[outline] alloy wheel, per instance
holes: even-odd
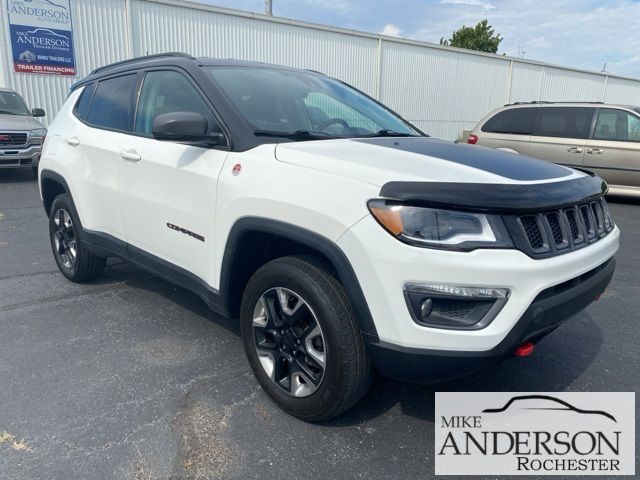
[[[67,211],[63,209],[58,209],[54,216],[54,238],[55,252],[58,257],[65,268],[72,269],[75,264],[77,256],[77,241],[76,234],[71,217]]]
[[[316,391],[323,380],[326,362],[326,341],[317,317],[306,301],[298,294],[286,288],[272,288],[261,295],[254,309],[253,316],[253,325],[254,343],[259,360],[264,370],[271,380],[284,392],[295,397],[307,397]]]

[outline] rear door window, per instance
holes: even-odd
[[[481,130],[485,132],[494,133],[510,134],[529,135],[531,134],[538,107],[530,107],[528,108],[514,108],[502,111],[498,113],[486,122],[483,126]]]
[[[594,139],[601,140],[640,142],[640,118],[626,111],[615,109],[599,109],[594,134]]]
[[[135,103],[135,95],[138,78],[138,74],[130,74],[100,81],[96,89],[86,120],[94,126],[115,130],[126,131],[131,131],[133,115]]]
[[[95,88],[95,83],[92,83],[85,86],[79,98],[76,103],[74,112],[78,118],[86,119],[88,114],[91,101]]]
[[[538,115],[534,123],[533,136],[570,138],[579,139],[588,139],[595,108],[581,107],[541,107]]]

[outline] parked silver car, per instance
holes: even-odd
[[[599,103],[566,103],[532,102],[506,105],[492,112],[480,121],[470,134],[468,142],[539,158],[560,164],[592,170],[607,181],[611,193],[640,196],[640,107]]]
[[[35,108],[30,111],[21,96],[13,90],[0,88],[0,168],[10,168],[23,167],[32,168],[36,176],[43,142],[47,131],[44,127],[35,117],[45,117],[45,111],[40,108]]]

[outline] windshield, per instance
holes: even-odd
[[[14,92],[0,91],[0,114],[23,115],[30,115],[29,110],[20,96]]]
[[[303,140],[312,138],[383,136],[417,136],[421,135],[400,118],[364,95],[336,80],[317,73],[270,68],[217,66],[206,69],[247,122],[253,127],[255,135],[280,136]]]

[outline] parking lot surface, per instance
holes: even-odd
[[[637,391],[640,384],[638,337],[640,309],[640,203],[613,199],[610,210],[623,233],[615,277],[601,300],[551,334],[537,346],[533,357],[514,358],[487,371],[444,384],[421,387],[378,378],[365,398],[347,414],[323,424],[306,424],[278,410],[260,389],[246,362],[236,322],[214,315],[198,297],[119,260],[111,260],[104,276],[97,282],[82,285],[70,283],[59,274],[50,251],[46,218],[31,171],[0,171],[0,477],[10,479],[55,479],[280,478],[285,480],[324,478],[431,478],[434,471],[434,391]]]

